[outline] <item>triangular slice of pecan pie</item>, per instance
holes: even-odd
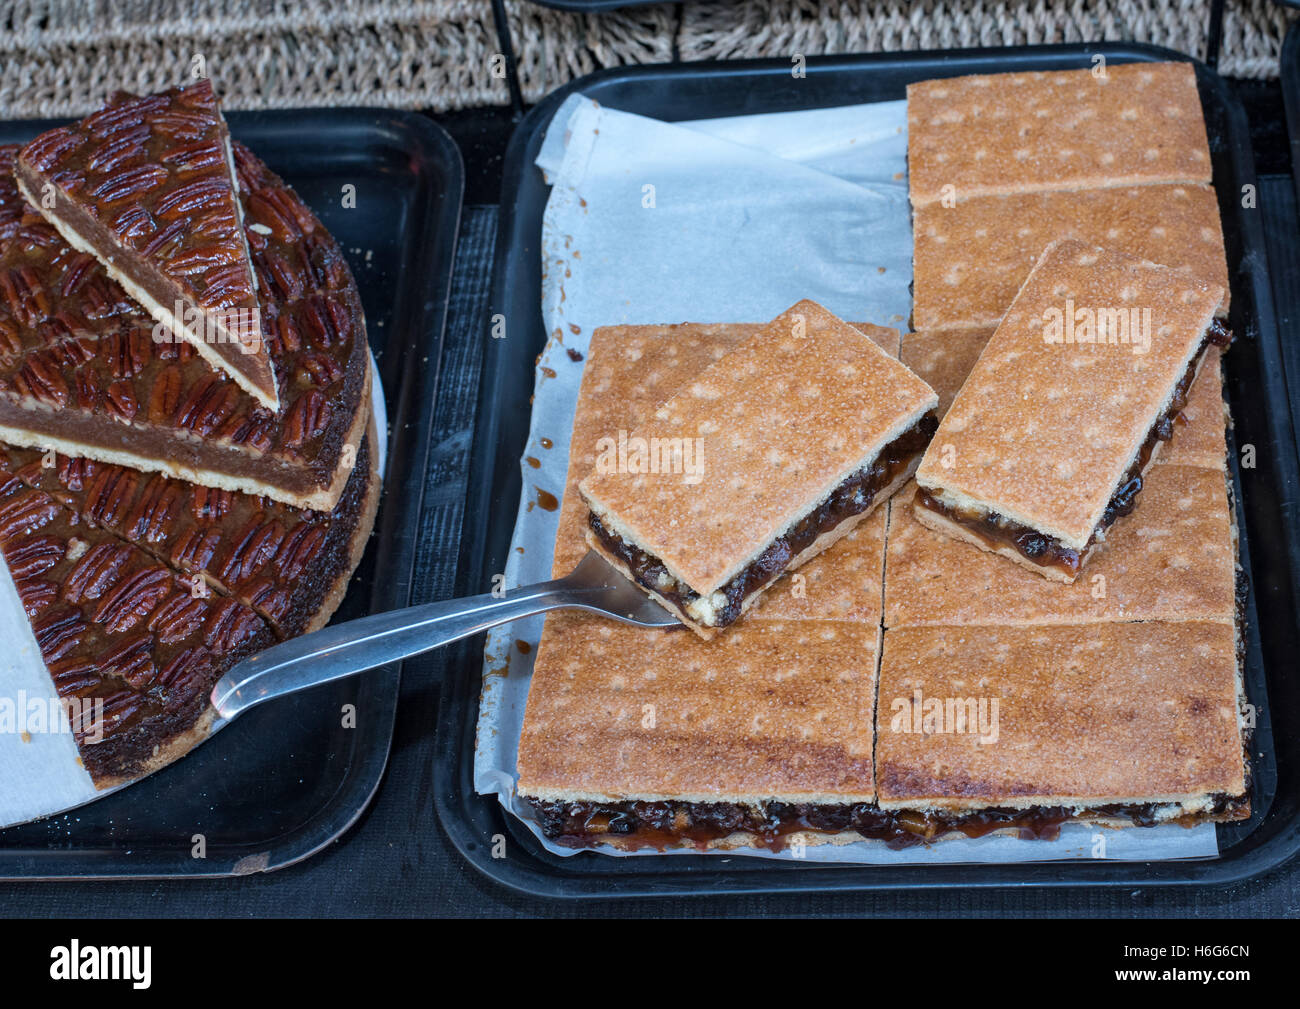
[[[329,512],[338,501],[354,465],[370,411],[369,357],[361,304],[352,276],[337,245],[301,200],[244,147],[232,145],[257,288],[264,347],[279,377],[280,412],[271,412],[223,372],[213,369],[190,342],[154,342],[153,323],[91,256],[71,248],[36,210],[24,204],[11,175],[16,148],[0,146],[0,441],[152,471],[206,486],[266,496],[303,508]]]
[[[119,93],[105,107],[77,123],[46,132],[22,148],[14,166],[19,188],[29,203],[40,210],[72,247],[95,255],[112,277],[159,322],[158,336],[190,342],[211,365],[229,375],[244,390],[273,412],[280,406],[273,364],[263,345],[254,272],[250,262],[229,135],[209,79],[142,98]]]

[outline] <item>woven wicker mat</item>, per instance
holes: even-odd
[[[488,0],[9,0],[0,13],[0,117],[79,115],[94,107],[114,88],[151,90],[186,79],[198,53],[232,108],[374,105],[442,110],[508,103],[507,83],[497,73],[497,39]],[[1140,40],[1203,56],[1210,0],[1078,0],[1060,5],[1041,0],[826,0],[742,0],[648,6],[594,16],[553,11],[523,0],[506,0],[524,96],[532,102],[569,80],[603,66],[687,60],[1096,40]],[[1228,0],[1220,68],[1228,76],[1275,77],[1284,30],[1295,15],[1264,0]]]

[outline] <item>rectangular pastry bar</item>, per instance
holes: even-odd
[[[1232,336],[1214,314],[1223,290],[1197,283],[1178,271],[1066,239],[1046,248],[946,414],[917,472],[916,517],[926,526],[1006,557],[1054,580],[1072,582],[1110,524],[1133,509],[1145,472],[1163,443],[1172,437],[1208,347],[1229,345]]]
[[[892,629],[885,633],[876,716],[876,770],[879,806],[925,841],[955,831],[972,836],[1007,828],[1031,837],[1051,836],[1060,824],[1073,819],[1121,826],[1242,819],[1250,814],[1237,640],[1231,623],[1184,621],[1049,627],[944,627]]]
[[[1142,63],[1108,63],[1067,71],[1023,72],[955,77],[918,82],[907,87],[909,191],[913,207],[993,194],[1169,183],[1210,183],[1211,163],[1195,72],[1190,62]]]
[[[1196,380],[1193,383],[1185,405],[1175,420],[1176,435],[1162,446],[1155,463],[1223,469],[1226,463],[1226,445],[1227,409],[1223,394],[1221,351],[1216,345],[1206,349]],[[902,343],[899,359],[931,386],[939,397],[938,416],[942,419],[974,367],[993,332],[992,327],[907,333]]]
[[[951,205],[931,204],[914,211],[914,326],[918,331],[998,324],[1042,250],[1054,239],[1073,238],[1183,270],[1205,283],[1223,287],[1226,294],[1217,314],[1226,318],[1228,306],[1228,275],[1216,194],[1208,185],[1176,184],[1056,191],[986,196],[956,201]]]
[[[796,831],[816,831],[807,840],[858,840],[853,812],[866,819],[876,792],[872,772],[872,712],[879,630],[876,626],[814,621],[747,621],[712,643],[678,630],[644,630],[580,613],[548,616],[531,682],[518,754],[518,795],[530,806],[545,836],[572,848],[607,842],[623,848],[693,844],[703,848],[763,844],[777,849]]]
[[[594,469],[602,440],[639,426],[652,416],[655,409],[696,375],[754,337],[763,324],[680,324],[601,327],[594,331],[587,353],[569,447],[569,460],[553,562],[553,578],[568,575],[588,550],[585,533],[589,511],[577,486]],[[801,585],[773,585],[749,612],[749,619],[834,619],[879,624],[886,510],[881,507],[829,551],[823,552],[800,569]],[[897,357],[900,337],[896,329],[855,322],[853,326],[892,356]]]
[[[705,638],[734,622],[784,572],[794,570],[850,531],[909,478],[934,429],[937,398],[928,386],[863,334],[807,300],[790,309],[659,407],[649,422],[619,439],[658,465],[636,465],[613,440],[579,489],[589,509],[587,538],[591,546]]]
[[[1081,624],[1091,622],[1205,620],[1232,623],[1237,615],[1237,578],[1234,533],[1223,470],[1163,463],[1151,467],[1144,479],[1145,486],[1131,517],[1111,528],[1104,544],[1095,551],[1085,575],[1068,584],[1047,580],[992,553],[959,543],[918,523],[907,488],[901,491],[890,511],[885,598],[885,623],[888,628],[907,625],[1026,624]]]

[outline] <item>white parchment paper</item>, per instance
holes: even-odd
[[[42,660],[39,649],[6,565],[0,558],[0,641],[5,642],[0,659],[0,827],[11,826],[71,809],[120,790],[97,791],[81,763],[74,738],[58,705],[58,696]],[[379,451],[379,473],[386,472],[387,432],[386,406],[377,367],[372,359],[372,398]],[[57,718],[39,727],[32,711],[57,712]],[[10,709],[18,715],[12,723],[6,714]]]
[[[536,163],[552,186],[543,222],[543,316],[551,337],[539,361],[527,455],[541,462],[538,469],[520,462],[525,484],[505,576],[510,587],[548,580],[559,513],[537,506],[541,491],[559,497],[565,486],[569,441],[582,370],[567,351],[586,355],[590,334],[598,325],[767,321],[803,298],[813,298],[843,318],[904,328],[911,306],[911,225],[907,199],[905,101],[671,124],[599,106],[579,94],[562,104],[551,124]],[[1218,853],[1214,826],[1099,831],[1087,825],[1066,825],[1056,842],[1025,842],[1010,838],[959,839],[893,852],[880,842],[808,847],[802,857],[811,861],[890,863],[1010,862],[1089,858],[1136,860],[1207,857]],[[498,627],[488,635],[475,758],[475,786],[521,817],[548,850],[564,856],[576,853],[543,839],[515,794],[517,746],[542,617]],[[790,860],[792,853],[746,850],[742,854]],[[534,646],[525,655],[513,645],[517,640]]]

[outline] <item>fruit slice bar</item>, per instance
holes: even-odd
[[[680,389],[641,428],[613,436],[579,489],[589,509],[587,543],[706,638],[734,622],[779,576],[800,566],[850,532],[909,478],[935,427],[936,394],[927,385],[865,335],[814,303],[804,300]]]
[[[1201,284],[1181,272],[1068,239],[1047,247],[944,417],[917,471],[916,518],[927,527],[1002,555],[1054,580],[1071,583],[1112,522],[1132,511],[1146,471],[1164,442],[1172,438],[1208,346],[1227,347],[1232,335],[1215,316],[1223,288]]]

